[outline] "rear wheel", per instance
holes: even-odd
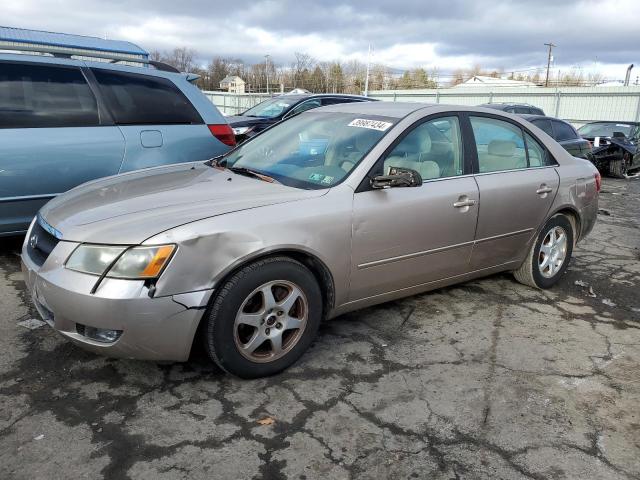
[[[571,222],[565,215],[559,214],[549,219],[540,232],[537,239],[531,247],[526,259],[520,267],[514,273],[515,278],[521,283],[537,288],[546,289],[554,285],[560,278],[568,266],[572,253],[574,234]]]
[[[206,320],[205,345],[210,356],[223,370],[243,378],[254,378],[275,374],[292,365],[304,352],[315,338],[322,314],[322,295],[314,276],[304,265],[288,257],[273,257],[256,262],[241,269],[226,282],[214,299]]]
[[[631,158],[629,153],[625,152],[622,158],[618,159],[612,160],[609,165],[609,172],[612,177],[619,178],[625,178],[627,171],[628,167],[631,162]]]

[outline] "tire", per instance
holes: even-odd
[[[535,288],[544,289],[552,287],[561,277],[567,268],[571,258],[574,241],[574,232],[572,223],[565,215],[559,214],[550,218],[541,230],[536,240],[530,248],[528,255],[522,265],[514,272],[514,276],[518,282]],[[559,242],[553,250],[549,250],[549,245],[552,241],[551,232],[562,232],[566,235],[563,249]],[[560,256],[562,256],[562,262],[558,264]],[[547,258],[547,264],[543,261]],[[554,255],[559,252],[559,256]]]
[[[612,160],[609,164],[609,173],[611,177],[618,178],[625,178],[629,158],[629,154],[625,153],[623,158]]]
[[[302,264],[288,257],[280,256],[259,260],[242,268],[227,280],[213,299],[205,316],[204,341],[207,352],[213,361],[226,372],[245,379],[273,375],[287,368],[297,361],[308,348],[316,336],[322,317],[322,294],[314,275]]]

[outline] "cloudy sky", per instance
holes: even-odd
[[[368,44],[374,48],[373,61],[401,69],[417,67],[437,68],[444,73],[478,64],[486,68],[501,68],[507,71],[546,66],[546,48],[543,44],[550,41],[558,45],[554,53],[556,68],[582,67],[585,72],[598,71],[610,78],[623,78],[628,63],[637,64],[633,79],[640,71],[640,6],[637,0],[540,0],[518,1],[483,0],[373,0],[348,2],[339,0],[254,0],[245,2],[228,0],[20,0],[0,2],[0,25],[74,33],[129,40],[148,50],[162,50],[185,46],[195,49],[202,64],[215,56],[242,58],[248,62],[260,61],[267,52],[276,64],[289,65],[295,51],[308,53],[318,60],[355,59],[366,61]]]

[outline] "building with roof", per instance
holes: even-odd
[[[226,90],[230,93],[245,93],[245,81],[241,77],[237,76],[227,76],[219,84],[221,89]]]
[[[70,34],[25,29],[12,27],[0,26],[0,51],[5,51],[36,54],[44,54],[68,58],[75,58],[87,60],[113,61],[137,64],[147,64],[149,60],[149,53],[131,42]]]
[[[504,78],[495,77],[479,75],[475,75],[469,79],[455,86],[454,88],[483,87],[538,87],[535,83],[531,82]]]

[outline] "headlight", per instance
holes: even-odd
[[[134,279],[148,279],[158,277],[170,259],[175,249],[174,245],[130,247],[126,247],[84,244],[75,249],[65,264],[68,269],[100,276],[106,272],[107,277]]]
[[[241,126],[243,127],[238,127],[232,128],[234,135],[243,135],[250,132],[253,128],[254,127],[246,126]]]

